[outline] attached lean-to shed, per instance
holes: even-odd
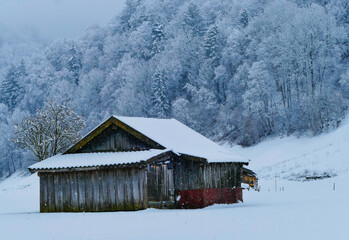
[[[227,150],[174,119],[159,119],[112,116],[88,134],[63,154],[52,157],[28,167],[31,172],[38,172],[40,179],[40,212],[108,211],[145,209],[149,207],[164,208],[198,208],[207,206],[217,203],[235,203],[242,200],[241,178],[242,166],[248,164],[248,160]]]

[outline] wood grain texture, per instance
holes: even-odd
[[[106,171],[99,171],[77,172],[40,174],[40,212],[71,212],[94,211],[108,211],[131,210],[139,210],[148,207],[147,178],[146,169],[138,168],[125,168],[121,169],[114,169]]]

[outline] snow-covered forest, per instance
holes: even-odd
[[[20,149],[10,140],[14,134],[14,125],[44,106],[44,102],[53,101],[58,103],[66,102],[79,114],[85,117],[86,124],[85,133],[111,114],[168,118],[175,118],[214,140],[249,146],[271,136],[287,135],[316,134],[336,128],[344,117],[348,106],[349,92],[349,0],[223,0],[219,1],[207,0],[127,0],[124,10],[106,26],[91,26],[79,40],[58,40],[47,47],[32,35],[29,41],[13,35],[4,28],[0,31],[0,176],[7,176],[11,173],[30,164],[34,157],[30,152]]]

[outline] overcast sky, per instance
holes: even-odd
[[[46,38],[53,40],[60,38],[71,38],[75,39],[81,36],[87,27],[91,25],[97,24],[102,26],[106,24],[116,15],[122,10],[125,0],[0,0],[0,23],[16,31],[23,29],[33,29]]]

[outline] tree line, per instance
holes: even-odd
[[[0,163],[2,171],[5,175],[17,168],[28,164],[28,159],[34,159],[30,152],[20,149],[10,139],[16,134],[13,125],[32,115],[50,100],[59,103],[67,102],[71,108],[84,117],[86,123],[85,132],[112,114],[135,116],[175,118],[214,140],[249,146],[269,137],[293,134],[317,134],[336,128],[345,116],[349,94],[349,2],[345,0],[320,1],[312,0],[266,0],[224,1],[202,0],[191,1],[179,0],[127,0],[124,10],[105,27],[91,26],[79,40],[59,40],[48,47],[41,53],[3,67],[0,76],[1,103],[0,108]]]

